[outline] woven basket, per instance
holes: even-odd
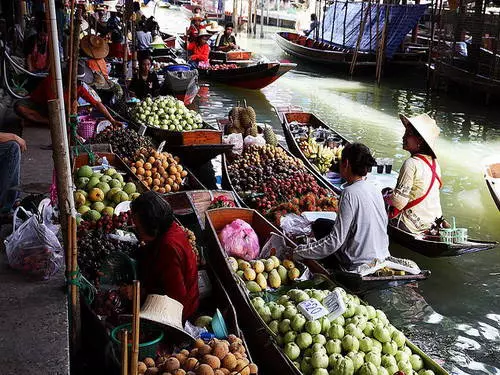
[[[96,121],[86,119],[84,120],[79,121],[77,131],[80,136],[87,140],[93,138],[96,128]]]

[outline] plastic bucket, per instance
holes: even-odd
[[[156,356],[159,344],[164,337],[164,333],[162,329],[158,327],[151,324],[146,324],[141,322],[140,327],[140,332],[148,332],[152,336],[157,337],[153,339],[153,340],[141,343],[139,343],[139,359],[150,357],[155,358]],[[115,327],[111,332],[111,339],[114,344],[118,347],[118,351],[121,352],[121,331],[125,329],[130,333],[132,332],[132,323],[128,323]],[[132,344],[130,341],[128,344],[129,352],[131,352]]]

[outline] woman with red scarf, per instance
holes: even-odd
[[[35,73],[44,72],[48,71],[49,66],[48,45],[48,34],[46,28],[45,21],[43,20],[39,20],[36,29],[37,33],[26,40],[25,51],[27,69],[31,72]]]
[[[156,192],[150,191],[141,195],[132,202],[131,207],[132,217],[141,241],[146,242],[146,246],[141,249],[138,255],[138,270],[141,283],[141,289],[144,295],[156,294],[165,295],[183,304],[183,320],[189,319],[196,311],[199,303],[197,257],[183,228],[175,222],[173,212],[169,204]]]

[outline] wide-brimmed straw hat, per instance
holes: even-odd
[[[109,51],[109,47],[107,42],[102,38],[98,36],[94,35],[88,35],[82,38],[80,42],[80,46],[83,51],[87,56],[91,58],[98,59],[104,58],[108,55]]]
[[[147,296],[146,300],[142,306],[140,313],[140,318],[148,320],[159,324],[165,326],[173,328],[183,334],[190,336],[183,328],[182,319],[183,305],[179,302],[165,295],[152,294]]]
[[[206,27],[207,32],[213,32],[211,33],[220,32],[224,30],[224,27],[220,26],[217,22],[218,21],[211,21],[209,25],[209,26]]]
[[[209,38],[212,36],[204,29],[202,29],[197,36],[197,38],[207,37]]]
[[[409,118],[402,114],[400,114],[400,118],[402,122],[405,126],[412,126],[423,139],[427,144],[436,157],[436,141],[439,136],[440,132],[440,128],[437,126],[436,121],[426,114],[422,114],[414,117]]]

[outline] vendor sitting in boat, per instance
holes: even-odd
[[[234,27],[233,23],[227,23],[225,26],[224,32],[219,33],[214,44],[216,51],[228,52],[229,51],[234,50],[239,48],[236,42],[235,36],[232,34]]]
[[[144,57],[139,64],[139,71],[137,75],[133,77],[129,86],[129,93],[134,96],[142,100],[146,98],[149,95],[154,97],[158,95],[160,87],[158,79],[156,73],[151,71],[152,62],[150,57]]]
[[[440,132],[435,120],[425,114],[410,118],[400,114],[401,120],[406,129],[403,138],[403,149],[410,153],[411,157],[405,161],[400,171],[397,183],[393,193],[385,200],[391,205],[389,214],[392,225],[411,233],[420,233],[431,228],[437,218],[441,218],[442,214],[439,191],[442,186],[441,173],[440,167],[437,161],[435,150],[435,144]]]
[[[326,236],[313,243],[299,246],[294,250],[294,257],[309,259],[322,259],[334,255],[329,260],[346,270],[354,270],[361,265],[372,262],[375,258],[382,260],[390,256],[388,249],[389,241],[387,231],[388,220],[382,196],[378,190],[366,180],[367,173],[376,163],[368,147],[359,143],[350,143],[343,149],[340,167],[340,172],[343,178],[347,180],[347,184],[340,197],[338,215],[329,232]]]
[[[165,295],[178,301],[183,305],[183,320],[189,318],[196,312],[199,302],[197,255],[191,244],[185,231],[175,222],[172,208],[157,192],[149,191],[136,198],[131,204],[132,217],[140,239],[145,242],[146,246],[140,249],[138,256],[138,275],[141,282],[141,291],[143,295],[156,294]]]
[[[201,30],[197,37],[195,42],[188,43],[188,51],[190,55],[189,58],[189,64],[197,69],[200,63],[205,64],[209,64],[210,47],[207,42],[211,35],[205,30]]]
[[[187,34],[188,42],[195,42],[197,37],[202,29],[206,28],[205,27],[205,26],[201,24],[204,19],[203,17],[196,15],[191,18],[191,24],[187,31]]]

